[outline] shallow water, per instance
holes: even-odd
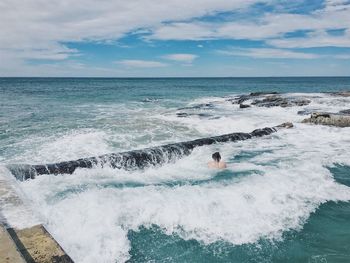
[[[240,142],[220,144],[196,148],[191,155],[169,164],[141,171],[125,171],[106,168],[78,169],[71,175],[46,175],[24,182],[13,182],[41,221],[76,262],[309,262],[348,262],[350,258],[350,205],[350,160],[348,150],[350,146],[350,129],[307,125],[299,122],[306,116],[297,115],[298,111],[306,109],[335,112],[350,108],[350,98],[336,97],[321,92],[350,90],[350,78],[235,78],[231,79],[0,79],[0,166],[4,177],[10,176],[3,165],[14,163],[48,163],[153,146],[234,132],[249,132],[257,128],[273,126],[291,120],[296,128],[277,132],[268,136]],[[237,94],[268,90],[283,92],[284,96],[307,97],[313,101],[308,106],[285,108],[257,108],[240,109],[227,100]],[[224,171],[209,170],[205,166],[212,152],[219,150],[228,163],[228,169]],[[183,118],[176,116],[181,112],[193,114]],[[2,210],[5,216],[12,213],[10,207]],[[12,217],[13,224],[20,224],[20,218]],[[193,107],[199,104],[211,104],[204,108]]]

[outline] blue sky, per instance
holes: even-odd
[[[279,76],[350,76],[350,1],[342,0],[279,1],[275,0],[194,0],[151,0],[117,1],[67,0],[55,1],[33,0],[24,1],[16,0],[1,0],[0,5],[0,76],[89,76],[112,77],[180,77]]]

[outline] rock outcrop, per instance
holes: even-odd
[[[239,107],[242,108],[247,108],[252,107],[250,105],[244,104],[239,104]]]
[[[306,123],[311,123],[316,124],[333,126],[340,127],[350,127],[350,114],[329,113],[327,112],[316,112],[312,113],[310,118],[305,119],[301,122]]]
[[[311,101],[306,99],[292,98],[287,98],[275,95],[270,95],[272,96],[267,96],[264,98],[260,100],[256,100],[251,104],[260,107],[274,107],[278,106],[283,107],[302,106],[308,105]]]
[[[201,104],[198,104],[191,106],[179,108],[176,110],[187,110],[202,109],[211,109],[215,107],[213,103],[205,103]]]
[[[345,114],[350,115],[350,109],[346,109],[348,110],[342,110],[338,112],[341,114]]]
[[[342,91],[338,92],[332,92],[331,94],[335,96],[350,97],[350,91]]]
[[[255,92],[248,95],[242,95],[228,100],[233,104],[238,104],[240,108],[247,108],[253,105],[259,107],[282,107],[303,106],[308,105],[311,101],[303,98],[287,97],[281,95],[276,92]]]

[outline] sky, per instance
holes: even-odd
[[[350,0],[311,0],[307,1],[267,0],[101,0],[0,0],[0,76],[73,77],[237,77],[260,76],[350,76]]]

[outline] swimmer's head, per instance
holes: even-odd
[[[214,152],[216,153],[212,154],[212,159],[217,162],[220,162],[221,158],[221,156],[219,152]]]

